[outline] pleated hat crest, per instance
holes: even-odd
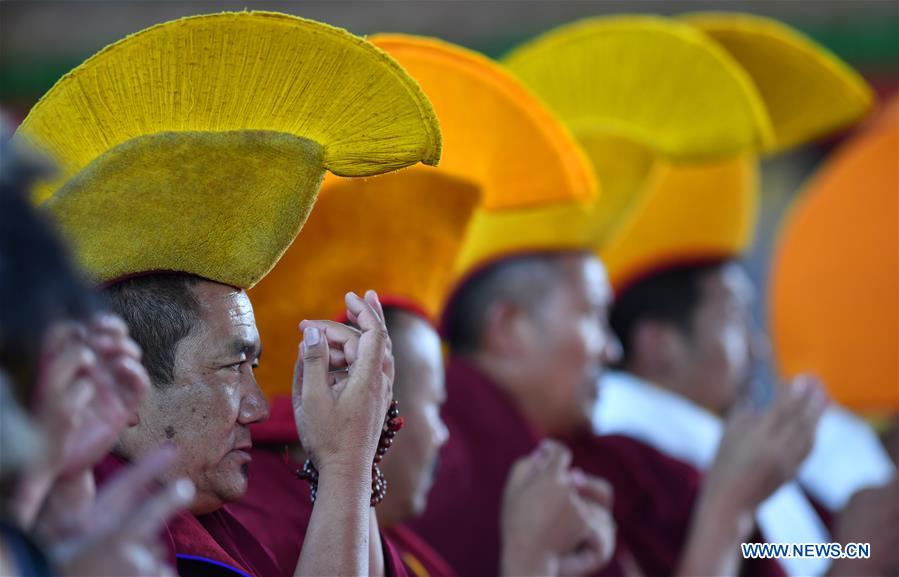
[[[420,162],[436,165],[441,151],[440,129],[432,108],[418,86],[392,58],[361,38],[320,23],[278,13],[244,12],[195,16],[150,27],[106,48],[61,79],[32,110],[17,133],[47,153],[59,166],[58,178],[37,188],[34,199],[54,215],[90,274],[102,283],[152,271],[181,271],[242,288],[251,287],[272,268],[306,220],[326,170],[346,176],[375,175]]]
[[[593,18],[556,28],[511,52],[503,61],[556,112],[582,145],[603,187],[603,196],[592,206],[593,247],[598,250],[619,228],[651,184],[657,182],[664,171],[656,167],[661,160],[668,164],[715,162],[760,147],[772,138],[772,130],[760,97],[749,76],[725,50],[693,27],[675,20],[652,16],[622,16]]]
[[[568,130],[524,85],[499,64],[475,52],[437,40],[404,35],[385,34],[372,36],[370,40],[393,56],[419,83],[431,101],[441,122],[445,147],[439,171],[465,180],[477,186],[482,194],[482,204],[473,217],[456,261],[454,280],[460,278],[477,266],[522,251],[557,250],[574,246],[584,248],[589,232],[589,220],[566,217],[587,215],[586,208],[599,195],[599,186],[588,160]]]
[[[297,239],[271,273],[248,293],[255,306],[257,326],[265,346],[265,360],[257,369],[257,380],[268,395],[290,394],[290,380],[282,377],[290,374],[297,354],[297,323],[304,318],[340,318],[345,310],[343,295],[351,290],[361,295],[368,289],[375,289],[385,307],[394,306],[411,311],[434,324],[453,275],[453,264],[471,218],[480,201],[480,190],[470,183],[436,169],[414,167],[399,172],[365,179],[352,179],[328,176],[325,180],[314,210]]]
[[[569,132],[537,98],[502,66],[477,52],[433,38],[396,34],[379,34],[369,37],[370,41],[394,57],[419,84],[432,104],[441,124],[444,143],[440,171],[475,183],[481,190],[483,207],[489,211],[573,201],[591,201],[597,196],[597,183]]]
[[[756,153],[779,151],[837,129],[860,118],[870,104],[864,100],[867,88],[853,71],[796,32],[771,20],[738,14],[696,14],[676,20],[643,16],[597,18],[562,27],[513,52],[507,60],[512,69],[561,116],[582,143],[603,185],[603,196],[594,208],[595,243],[616,289],[655,269],[683,262],[740,254],[750,246],[757,216],[758,186]],[[826,99],[804,92],[808,87],[831,88],[842,96]],[[711,95],[721,106],[710,106],[703,99]],[[598,76],[581,74],[587,68],[601,70]],[[673,115],[666,123],[658,118],[667,114]]]
[[[783,221],[774,257],[769,287],[769,321],[776,361],[782,375],[787,378],[803,371],[819,375],[833,399],[857,411],[894,412],[899,409],[899,244],[897,240],[897,219],[899,215],[899,174],[896,167],[899,156],[899,126],[893,118],[879,126],[872,126],[846,144],[815,174]]]
[[[749,75],[758,91],[773,128],[773,138],[762,147],[762,152],[776,152],[788,149],[854,124],[870,111],[874,101],[872,90],[858,73],[826,49],[791,27],[772,19],[749,14],[723,13],[697,13],[684,15],[680,19],[710,37],[730,54]]]

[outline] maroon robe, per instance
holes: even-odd
[[[266,545],[282,569],[277,575],[292,575],[299,558],[303,542],[312,512],[312,507],[308,483],[297,476],[296,471],[302,466],[288,457],[286,446],[299,443],[291,403],[289,397],[277,397],[272,401],[270,417],[267,421],[251,426],[254,445],[250,452],[252,459],[249,469],[249,486],[247,494],[238,502],[230,504],[228,508],[252,533],[255,539]],[[399,552],[385,533],[381,537],[384,552],[385,574],[398,577],[413,575],[404,565]]]
[[[531,452],[539,444],[540,436],[526,420],[509,397],[481,371],[459,358],[451,358],[447,368],[447,398],[442,415],[450,431],[450,438],[441,455],[441,463],[424,518],[412,523],[413,528],[447,559],[459,575],[498,575],[500,567],[500,532],[499,521],[502,492],[513,461]],[[613,512],[619,530],[613,560],[599,574],[608,576],[633,574],[634,563],[647,576],[672,575],[676,569],[689,527],[692,509],[701,480],[699,473],[691,467],[667,457],[649,446],[622,436],[599,436],[587,432],[562,441],[573,451],[573,465],[609,481],[615,491]],[[783,575],[778,564],[769,565],[764,572],[751,571],[756,575]]]
[[[436,479],[429,495],[427,511],[409,525],[448,561],[457,574],[469,576],[496,575],[500,573],[501,542],[499,522],[503,491],[509,471],[516,460],[531,453],[540,443],[541,435],[525,418],[505,393],[485,375],[470,364],[458,358],[450,358],[446,375],[447,399],[441,414],[450,432],[449,440],[442,450]],[[629,556],[624,546],[619,546],[614,558],[604,572],[609,575],[628,575]]]
[[[404,526],[395,526],[384,531],[384,536],[389,539],[399,556],[411,577],[453,577],[454,573],[445,560],[424,541],[411,530]]]

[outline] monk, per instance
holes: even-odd
[[[424,511],[435,472],[441,470],[436,458],[448,435],[439,411],[445,400],[443,361],[439,337],[430,322],[405,307],[389,306],[384,310],[397,364],[394,391],[406,423],[382,464],[389,486],[387,497],[377,508],[379,525],[384,529],[385,543],[395,550],[409,575],[449,576],[456,574],[451,566],[432,548],[405,525]],[[500,541],[501,575],[550,574],[586,574],[609,559],[614,541],[607,511],[572,498],[579,493],[587,502],[608,501],[608,490],[603,482],[583,474],[569,474],[570,453],[557,443],[546,442],[513,465],[499,502],[491,504],[502,517]],[[312,508],[306,482],[297,477],[306,453],[297,441],[292,412],[285,397],[276,397],[270,420],[252,426],[255,445],[251,452],[254,462],[248,494],[228,507],[257,537],[271,548],[281,566],[290,566],[298,556]],[[547,539],[547,535],[562,535],[554,540]]]
[[[268,551],[224,507],[245,493],[251,441],[248,425],[265,419],[270,409],[252,374],[262,349],[247,291],[269,272],[296,236],[310,212],[326,170],[368,177],[421,162],[436,164],[440,156],[439,124],[425,96],[397,64],[366,41],[323,24],[277,13],[239,12],[196,16],[151,27],[101,51],[58,82],[22,122],[17,135],[49,153],[62,170],[36,187],[34,201],[55,220],[91,279],[103,286],[108,306],[120,315],[143,352],[142,360],[152,385],[96,476],[103,483],[114,471],[165,444],[174,444],[179,458],[165,477],[186,476],[197,490],[189,510],[167,525],[163,543],[182,574],[221,572],[268,575],[281,571]],[[290,574],[368,574],[372,464],[391,394],[393,365],[383,313],[375,293],[346,295],[344,311],[349,323],[302,324],[303,346],[293,352],[298,360],[292,404],[303,442],[319,471],[319,491],[302,555]],[[320,63],[339,57],[354,80],[321,74]],[[283,54],[315,54],[315,58],[283,58]],[[299,333],[289,337],[296,348]]]
[[[641,278],[624,290],[612,308],[611,324],[622,343],[624,353],[620,363],[623,373],[614,373],[603,380],[601,397],[594,416],[595,428],[602,433],[625,436],[642,445],[650,447],[702,473],[708,470],[723,432],[722,418],[753,393],[754,366],[765,359],[768,351],[766,339],[750,320],[755,291],[749,277],[735,259],[723,258],[688,264],[674,265]],[[879,488],[867,489],[841,511],[830,511],[803,490],[801,473],[798,480],[785,485],[761,506],[757,515],[760,528],[766,539],[777,542],[810,542],[871,543],[878,553],[868,560],[783,559],[778,562],[791,574],[887,574],[896,565],[895,538],[889,522],[898,515],[895,504],[896,481]],[[793,386],[811,386],[807,380],[798,380]],[[631,413],[623,412],[624,407],[637,409]]]
[[[601,264],[591,252],[559,251],[508,257],[481,269],[461,284],[449,304],[444,322],[451,355],[447,372],[448,400],[443,412],[451,436],[442,456],[442,466],[424,520],[413,525],[464,574],[490,574],[500,565],[494,549],[496,525],[484,521],[494,518],[504,474],[513,461],[546,436],[562,439],[572,449],[574,467],[609,480],[615,492],[613,513],[619,529],[618,551],[606,571],[610,574],[736,574],[740,543],[750,538],[754,508],[794,472],[811,442],[811,432],[822,406],[815,389],[784,398],[776,409],[757,419],[739,419],[728,434],[728,450],[719,454],[712,480],[702,484],[696,471],[626,437],[598,437],[592,434],[589,420],[596,395],[596,381],[604,366],[618,358],[619,344],[609,330],[606,318],[612,295]],[[769,448],[768,430],[783,431],[785,446],[777,451]]]

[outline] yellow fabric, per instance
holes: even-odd
[[[899,186],[899,124],[894,123],[866,131],[843,148],[817,172],[784,221],[775,255],[769,289],[769,322],[778,365],[785,378],[806,371],[818,374],[834,399],[858,411],[899,410],[899,245],[897,238]]]
[[[593,199],[597,193],[596,180],[565,127],[516,79],[498,64],[475,52],[434,39],[402,35],[374,35],[370,40],[395,58],[421,86],[431,102],[440,120],[444,142],[441,170],[478,184],[482,192],[484,207],[489,210],[538,205],[551,202]]]
[[[135,138],[103,154],[47,200],[44,206],[54,215],[63,233],[72,240],[77,257],[99,282],[149,271],[184,271],[237,287],[250,287],[269,271],[293,239],[307,216],[324,172],[321,168],[322,148],[316,143],[283,133],[237,131],[218,133],[162,133]],[[219,184],[201,199],[193,186],[208,179],[212,170]],[[233,160],[238,154],[243,160],[237,164]]]
[[[435,164],[440,156],[440,133],[434,112],[418,86],[395,61],[365,40],[323,24],[277,13],[245,12],[196,16],[154,26],[107,47],[61,79],[33,109],[17,133],[47,153],[60,167],[59,177],[36,191],[36,202],[46,202],[81,252],[82,262],[98,282],[154,270],[181,270],[246,289],[272,267],[303,224],[325,170],[344,175],[372,175],[420,162]]]
[[[610,134],[639,143],[666,157],[683,161],[696,161],[720,158],[764,145],[772,139],[771,126],[756,88],[744,70],[715,42],[693,27],[675,20],[651,16],[619,16],[594,18],[558,27],[515,50],[503,61],[557,113],[580,141],[593,133]]]
[[[290,380],[283,377],[291,374],[299,340],[297,325],[302,319],[335,318],[345,310],[343,295],[351,289],[361,295],[368,289],[375,289],[384,301],[399,299],[419,307],[433,320],[437,318],[453,273],[453,264],[471,217],[480,199],[478,189],[470,183],[444,174],[438,169],[415,167],[398,173],[365,179],[328,178],[323,186],[314,211],[294,243],[271,273],[249,293],[256,311],[256,320],[266,355],[257,372],[257,380],[268,395],[290,394]]]
[[[748,248],[751,243],[758,211],[758,167],[755,157],[745,156],[716,162],[693,165],[673,165],[662,162],[656,164],[646,183],[646,191],[614,235],[604,243],[599,253],[606,267],[612,285],[618,290],[638,277],[661,266],[706,258],[739,254]]]
[[[767,151],[780,151],[806,142],[855,123],[869,111],[873,103],[872,91],[860,75],[830,52],[799,32],[775,20],[749,14],[723,13],[690,13],[681,19],[702,31],[723,47],[748,73],[757,87],[773,126],[775,137]]]
[[[591,207],[592,217],[593,238],[598,247],[607,238],[614,235],[625,215],[631,211],[638,201],[647,178],[657,160],[657,156],[646,146],[615,135],[596,132],[581,135],[579,141],[593,165],[595,172],[602,182],[602,195]]]
[[[528,207],[498,211],[479,211],[475,214],[456,264],[456,277],[460,280],[478,269],[503,258],[521,254],[570,250],[589,250],[593,245],[592,212],[589,205],[578,203],[561,203],[538,207]]]

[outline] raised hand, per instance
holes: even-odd
[[[502,559],[502,574],[507,575],[580,575],[592,573],[607,563],[614,548],[614,526],[607,508],[611,498],[608,485],[579,471],[570,472],[571,453],[557,442],[545,441],[533,454],[518,461],[512,468],[504,491],[501,524],[503,546]]]
[[[732,416],[728,423],[715,460],[706,477],[704,492],[718,491],[740,511],[752,511],[783,484],[793,478],[812,447],[818,422],[827,404],[827,399],[819,382],[812,377],[799,376],[783,391],[769,408],[760,415],[743,410]]]
[[[328,321],[304,321],[300,324],[304,337],[295,372],[293,401],[301,442],[320,471],[331,465],[370,469],[391,396],[394,371],[391,342],[384,322],[383,311],[375,293],[369,290],[364,300],[353,293],[346,294],[347,317],[354,326]]]
[[[180,479],[164,485],[155,481],[175,460],[175,450],[165,447],[152,453],[117,476],[100,493],[97,499],[77,516],[49,547],[50,556],[65,575],[174,576],[159,542],[159,533],[165,522],[178,511],[188,507],[194,495],[194,486],[188,479]]]
[[[729,419],[713,465],[706,474],[705,480],[694,510],[686,545],[676,575],[736,574],[741,560],[738,554],[740,543],[747,540],[753,529],[756,508],[783,484],[795,477],[799,467],[811,450],[818,422],[828,401],[817,380],[800,375],[761,415],[742,409]]]

